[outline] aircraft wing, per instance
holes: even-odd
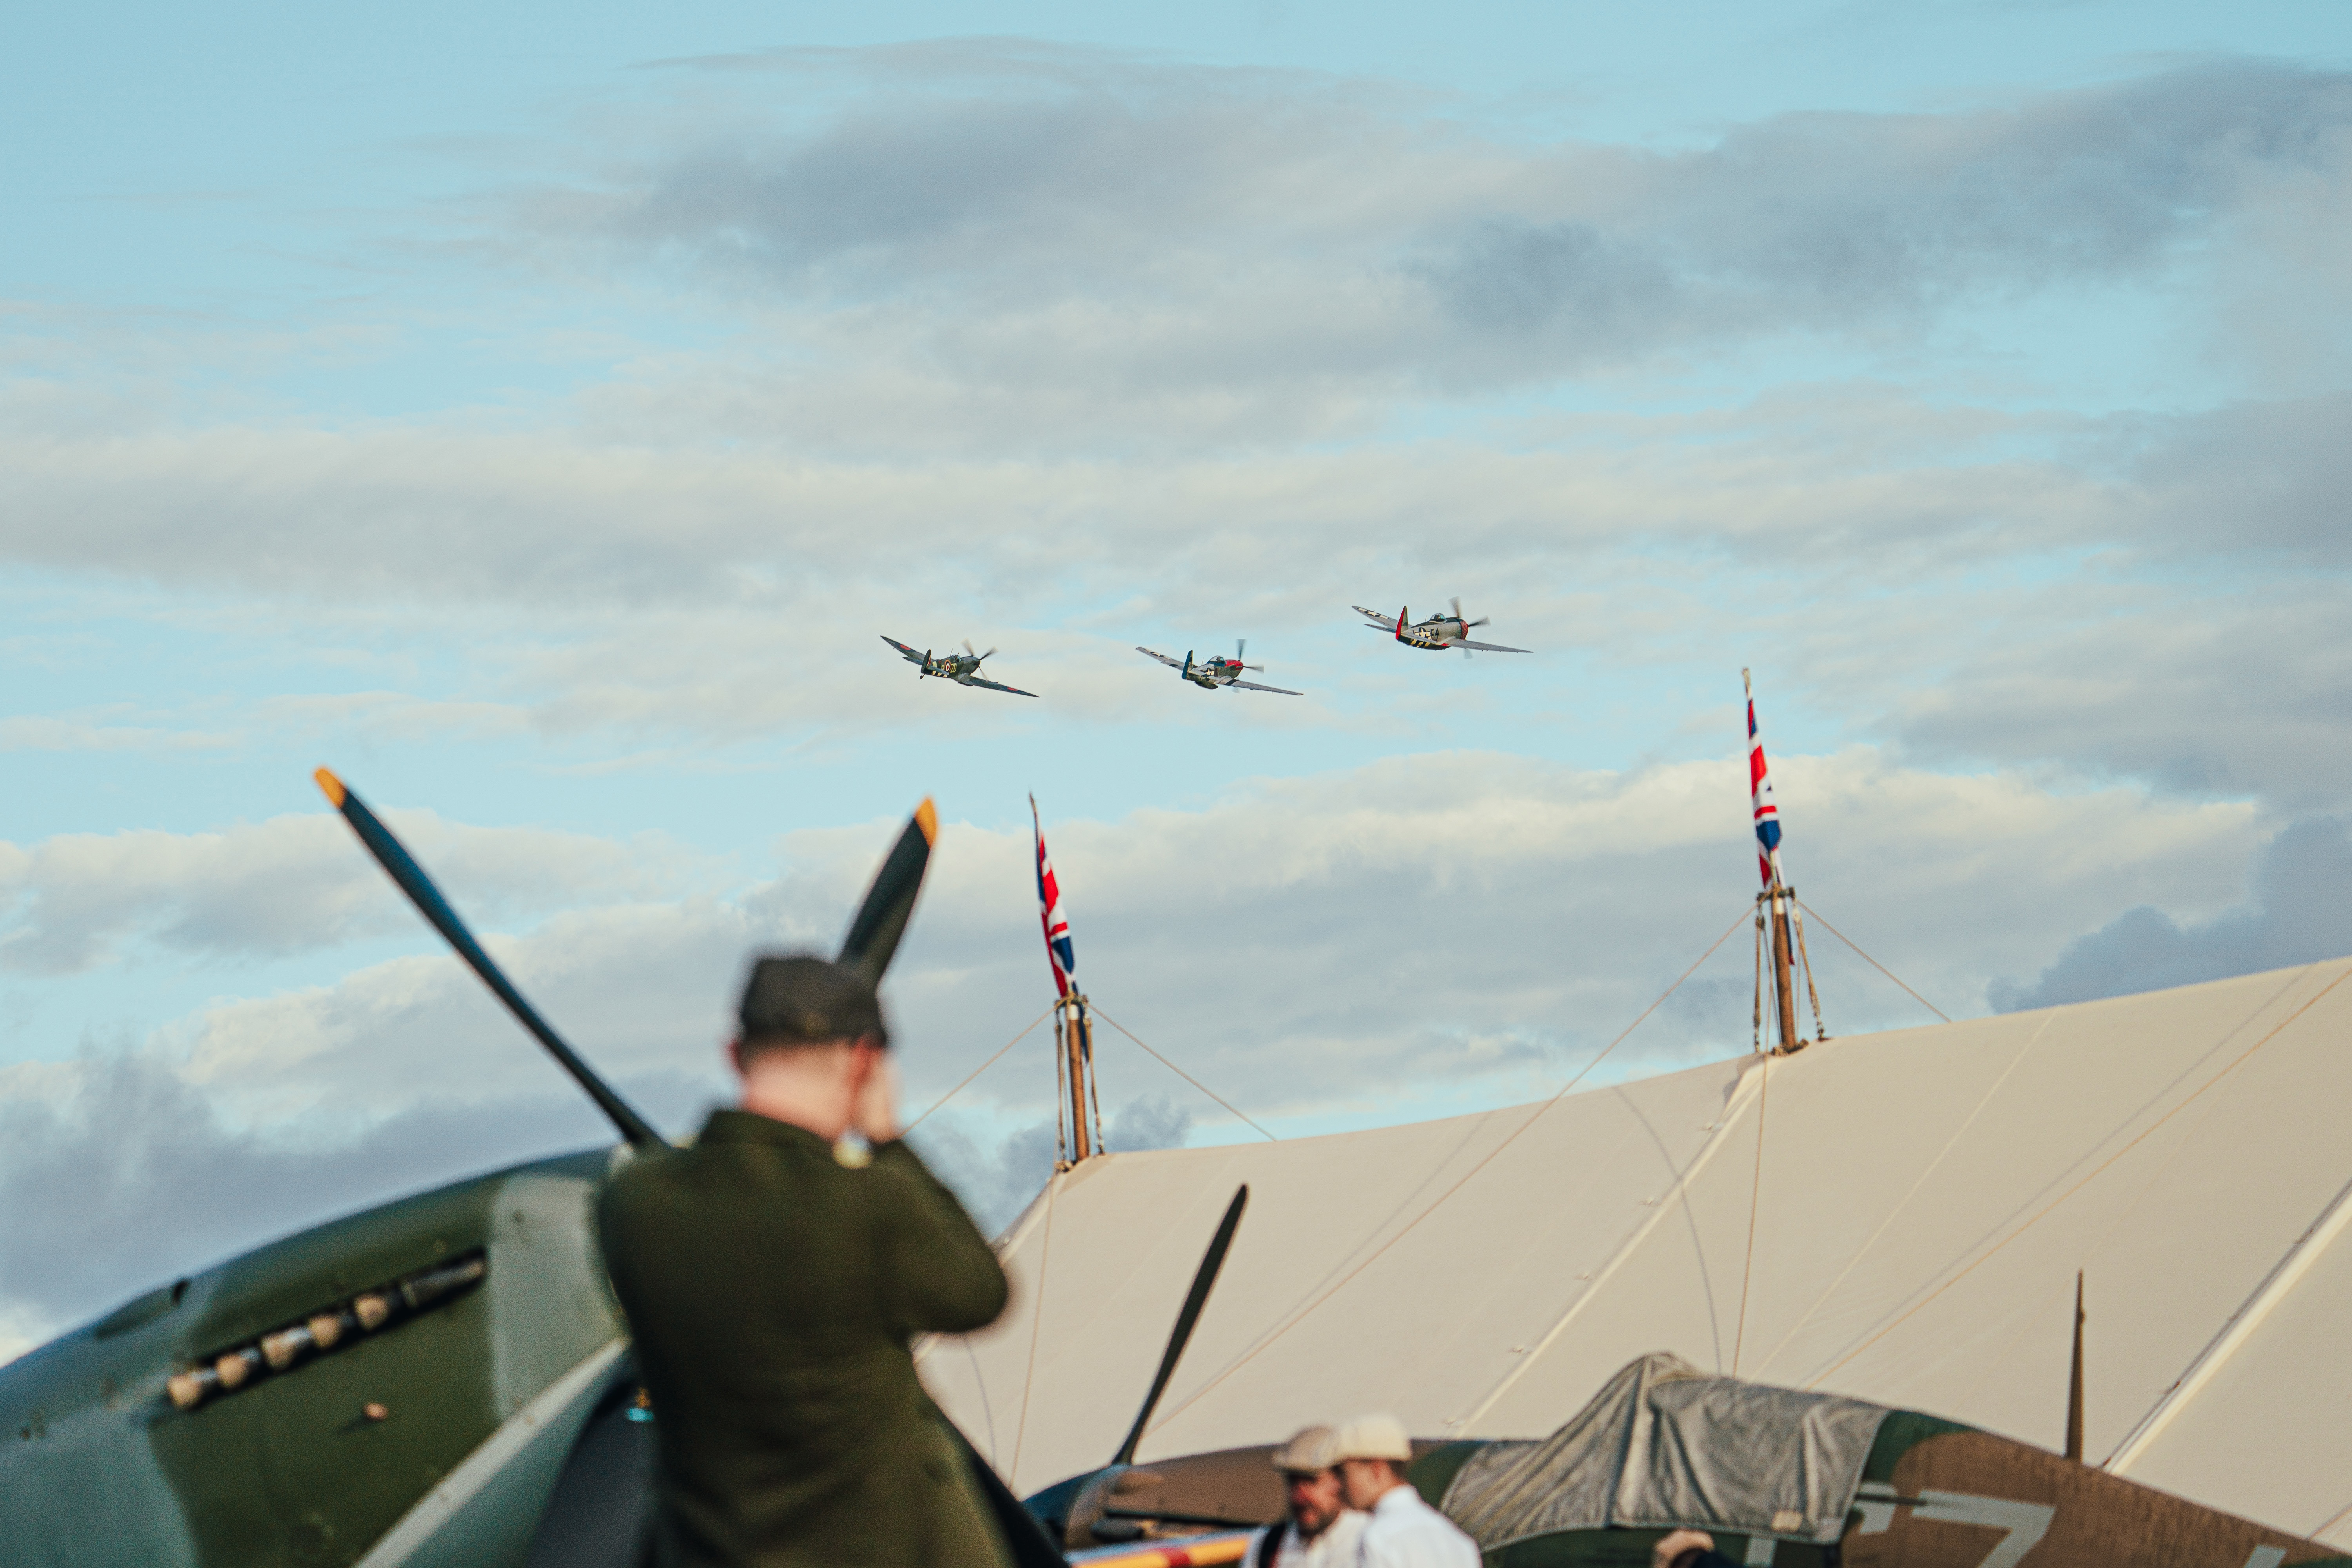
[[[1232,681],[1220,683],[1224,686],[1252,690],[1290,695],[1305,695],[1301,692],[1236,679]]]
[[[1184,668],[1183,661],[1138,645],[1136,650],[1170,667],[1181,669]]]
[[[1450,647],[1458,647],[1478,651],[1503,651],[1528,653],[1532,650],[1481,642],[1465,640],[1460,642],[1449,644]]]
[[[919,665],[924,662],[922,653],[883,635],[881,639],[897,650],[906,658]]]
[[[1016,695],[1035,698],[1036,694],[971,674],[958,679],[960,684],[982,687]]]
[[[1380,629],[1393,631],[1399,617],[1394,616],[1386,616],[1360,605],[1353,605],[1354,609]]]

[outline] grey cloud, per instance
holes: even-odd
[[[1525,210],[1478,219],[1431,265],[1430,274],[1464,325],[1518,340],[1553,334],[1540,363],[1574,364],[1797,328],[1842,335],[1909,324],[1955,302],[2017,295],[2063,280],[2108,281],[2145,275],[2176,259],[2247,203],[2263,170],[2344,167],[2352,123],[2352,77],[2263,63],[2222,60],[2104,87],[2033,97],[2007,107],[1908,115],[1803,114],[1739,128],[1699,151],[1642,155],[1595,148],[1557,156]]]
[[[1970,763],[2059,761],[2072,772],[2143,778],[2167,789],[2214,796],[2258,795],[2288,810],[2344,810],[2352,760],[2352,635],[2341,612],[2344,589],[2331,579],[2254,579],[2232,593],[2218,583],[2215,601],[2187,616],[2168,592],[2127,584],[2064,582],[2036,591],[1964,643],[1937,682],[1910,684],[1884,722],[1922,761]]]
[[[2322,817],[2294,822],[2266,846],[2254,865],[2250,903],[2207,921],[2181,923],[2151,905],[2137,905],[2094,932],[2075,939],[2031,983],[1997,979],[1987,991],[1995,1010],[2011,1011],[2158,989],[2352,954],[2352,839],[2340,819]]]
[[[2273,552],[2282,560],[2341,571],[2352,564],[2352,528],[2346,527],[2344,497],[2352,493],[2352,446],[2343,436],[2352,426],[2352,393],[2336,392],[2300,398],[2251,401],[2167,419],[2116,422],[2141,439],[2124,467],[2136,495],[2147,500],[2145,542],[2164,552],[2205,553],[2220,547],[2249,556]]]
[[[530,216],[542,232],[598,235],[641,254],[693,259],[812,302],[898,300],[899,310],[835,318],[892,330],[919,322],[934,356],[975,390],[1037,366],[1126,389],[1246,382],[1274,363],[1294,383],[1338,374],[1397,394],[1410,378],[1458,390],[1797,329],[1843,337],[1908,327],[1948,305],[2070,281],[2144,277],[2217,234],[2265,171],[2343,168],[2352,121],[2352,78],[2259,61],[2215,60],[2128,81],[1937,114],[1801,114],[1739,128],[1696,150],[1650,151],[1575,142],[1532,147],[1481,136],[1439,106],[1346,94],[1318,79],[1108,61],[1093,79],[997,73],[982,49],[962,77],[896,77],[884,57],[842,66],[877,84],[875,102],[763,133],[742,124],[597,187],[549,195]],[[1150,318],[1173,310],[1189,335],[1157,332]],[[992,321],[992,341],[967,330],[975,316]],[[1278,345],[1263,362],[1244,346]]]

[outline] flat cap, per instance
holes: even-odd
[[[1358,1417],[1339,1426],[1332,1442],[1332,1464],[1349,1459],[1385,1459],[1402,1464],[1411,1461],[1412,1455],[1410,1438],[1402,1423],[1392,1415],[1376,1414]]]
[[[1335,1428],[1319,1425],[1304,1427],[1272,1453],[1271,1463],[1276,1470],[1288,1474],[1315,1474],[1330,1468],[1337,1463],[1334,1451]]]
[[[814,954],[762,954],[754,958],[739,1008],[740,1037],[751,1044],[796,1044],[869,1037],[888,1043],[876,988],[854,971]]]

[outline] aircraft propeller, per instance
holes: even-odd
[[[641,1151],[667,1147],[666,1141],[561,1038],[516,988],[481,946],[427,874],[374,814],[331,770],[321,767],[313,774],[316,782],[392,879],[533,1037],[537,1038],[605,1114],[632,1146]]]
[[[1231,1246],[1247,1202],[1248,1189],[1245,1184],[1237,1188],[1201,1263],[1179,1314],[1153,1382],[1129,1432],[1110,1461],[1112,1466],[1129,1466],[1149,1421],[1192,1333]]]
[[[321,767],[313,774],[316,782],[376,860],[436,930],[594,1102],[632,1146],[642,1151],[667,1147],[667,1141],[565,1042],[520,992],[479,943],[432,879],[373,812],[330,770]],[[938,827],[933,802],[923,800],[880,867],[845,936],[837,961],[877,985],[898,946],[919,890]]]
[[[975,654],[970,638],[965,638],[962,645],[966,653],[973,658],[975,668],[989,657],[992,657],[999,649],[993,646],[986,654]]]
[[[938,829],[934,804],[928,796],[919,805],[878,869],[844,941],[836,961],[877,986],[898,944],[919,893]]]
[[[1489,617],[1482,617],[1475,621],[1467,621],[1464,619],[1460,596],[1454,595],[1451,601],[1454,619],[1463,636],[1466,637],[1467,631],[1475,626],[1489,624]],[[1466,647],[1461,649],[1465,660],[1472,658],[1472,650]]]
[[[1264,672],[1264,666],[1249,665],[1243,662],[1246,645],[1245,638],[1237,638],[1236,647],[1235,663],[1243,668]]]

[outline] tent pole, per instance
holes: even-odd
[[[1780,1031],[1780,1052],[1786,1055],[1802,1047],[1803,1042],[1799,1032],[1793,989],[1792,963],[1786,891],[1777,871],[1770,892],[1771,943],[1775,994]]]
[[[1093,1152],[1087,1118],[1087,1081],[1083,997],[1075,992],[1066,993],[1060,1006],[1062,1020],[1060,1033],[1066,1076],[1071,1157],[1073,1163],[1085,1161]]]

